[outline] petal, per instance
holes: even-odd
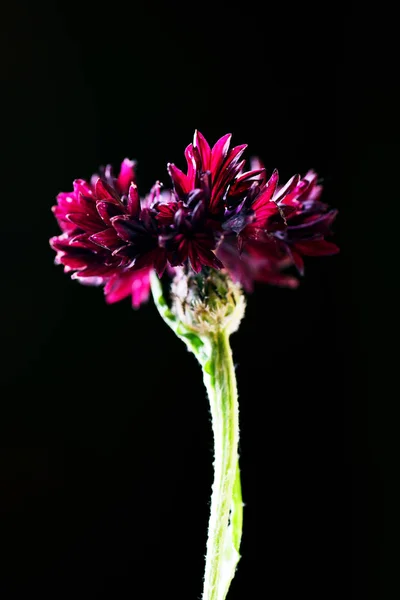
[[[143,270],[134,271],[130,270],[124,273],[113,276],[107,283],[104,289],[107,303],[111,304],[119,301],[131,295],[132,295],[132,306],[137,309],[142,303],[148,300],[150,293],[150,269],[141,269]]]
[[[196,150],[201,162],[201,164],[197,166],[202,171],[206,171],[210,169],[211,159],[211,150],[209,145],[204,136],[197,130],[196,130],[194,134],[193,143],[193,150],[196,157]]]
[[[121,239],[126,242],[133,242],[138,235],[142,235],[146,233],[146,231],[143,226],[139,221],[135,221],[127,215],[118,216],[111,219],[112,225]]]
[[[58,258],[59,262],[71,270],[82,269],[88,266],[88,256],[73,256],[65,254],[61,254]]]
[[[333,243],[325,240],[323,238],[319,239],[297,242],[294,245],[295,250],[306,256],[320,256],[331,255],[335,254],[339,252],[339,248]]]
[[[123,214],[123,207],[119,206],[112,202],[102,201],[98,201],[96,204],[96,208],[99,215],[106,225],[111,225],[111,219],[115,216]]]
[[[291,255],[292,253],[293,262],[300,275],[304,275],[304,262],[302,256],[297,252],[293,250],[292,249]]]
[[[185,150],[185,155],[187,163],[187,183],[189,190],[195,187],[196,166],[193,151],[193,145],[189,144]]]
[[[96,244],[108,250],[113,251],[121,247],[121,240],[114,228],[111,227],[100,232],[90,236],[90,240]]]
[[[292,177],[278,192],[275,198],[274,199],[275,202],[283,202],[286,200],[286,196],[288,196],[297,186],[300,180],[300,175],[297,174]]]
[[[134,217],[139,217],[140,209],[140,199],[137,186],[133,181],[129,186],[128,203],[127,207],[130,215]]]
[[[190,190],[190,183],[186,175],[178,168],[172,163],[168,163],[167,168],[170,176],[173,182],[174,188],[176,192],[179,197],[185,196]]]
[[[230,150],[227,156],[226,160],[224,164],[224,168],[226,168],[233,163],[237,163],[247,147],[247,144],[243,144],[235,147]]]
[[[82,179],[75,179],[73,183],[73,188],[77,198],[79,193],[81,193],[86,196],[91,196],[93,195],[93,191],[91,186],[89,183]]]
[[[69,242],[69,246],[75,248],[82,248],[96,252],[98,251],[98,247],[90,240],[90,236],[89,232],[84,234],[74,235]]]
[[[98,200],[104,200],[115,201],[120,204],[120,199],[117,193],[104,179],[98,178],[95,184],[95,195]]]
[[[72,223],[76,225],[81,229],[86,232],[95,233],[102,229],[105,226],[99,216],[89,214],[79,213],[71,213],[66,215],[66,219]]]
[[[171,202],[163,202],[157,205],[157,213],[156,218],[159,224],[165,226],[172,225],[174,221],[174,217],[177,210],[179,206],[179,202],[173,201]]]
[[[118,186],[121,194],[127,194],[131,183],[134,183],[136,179],[135,175],[135,171],[136,161],[125,158],[122,162],[119,175],[117,179]]]
[[[56,251],[67,251],[69,247],[69,243],[71,238],[65,234],[61,234],[63,235],[51,237],[49,241],[49,242],[52,249]]]
[[[86,268],[75,273],[72,276],[73,279],[85,278],[100,277],[109,277],[115,274],[116,270],[119,269],[117,265],[113,266],[109,266],[100,263],[95,265],[91,265]]]
[[[213,147],[211,153],[211,163],[210,168],[213,178],[216,173],[221,167],[227,155],[230,145],[232,134],[226,134],[217,141]]]
[[[271,201],[276,190],[279,178],[278,171],[275,169],[270,178],[263,188],[260,193],[256,198],[252,205],[252,209],[257,213],[263,206],[268,206],[276,203]]]

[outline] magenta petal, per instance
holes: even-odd
[[[246,172],[237,177],[235,181],[235,186],[242,183],[246,181],[258,181],[263,178],[258,177],[266,172],[264,168],[260,169],[249,171]]]
[[[227,156],[226,160],[224,164],[224,168],[226,168],[230,165],[235,161],[235,165],[237,163],[247,147],[247,144],[243,144],[235,147],[230,150]]]
[[[216,172],[221,166],[227,155],[230,145],[232,134],[226,134],[217,141],[213,147],[211,153],[211,165],[210,167],[213,177]]]
[[[75,191],[71,192],[62,192],[57,195],[57,204],[60,209],[64,209],[65,212],[71,212],[72,208],[71,207],[75,205],[76,202],[77,204],[77,199],[78,193],[77,195]]]
[[[113,251],[121,247],[121,240],[113,227],[107,229],[95,234],[90,237],[90,240],[96,244],[111,251]]]
[[[73,256],[65,254],[58,255],[59,262],[70,269],[76,270],[77,269],[82,269],[87,267],[88,258],[84,256]]]
[[[196,169],[193,152],[193,145],[189,144],[185,150],[185,155],[187,163],[188,170],[187,171],[187,185],[189,190],[195,187],[195,183]]]
[[[297,174],[292,177],[278,192],[274,200],[277,203],[281,201],[284,203],[285,199],[285,197],[289,194],[295,189],[298,184],[300,180],[300,175]]]
[[[51,209],[57,220],[59,226],[62,231],[67,233],[72,232],[78,228],[74,224],[69,222],[66,218],[66,213],[64,208],[59,206],[53,206]]]
[[[204,136],[196,129],[193,140],[193,148],[197,150],[200,157],[201,163],[201,167],[200,167],[202,171],[206,171],[210,169],[211,159],[211,150],[209,145]]]
[[[91,265],[86,268],[75,273],[72,276],[73,279],[85,278],[102,277],[108,277],[112,276],[115,272],[117,267],[115,266],[110,266],[102,264],[98,264],[96,265]]]
[[[96,208],[99,215],[106,225],[111,225],[111,219],[116,216],[123,214],[123,207],[116,204],[112,202],[102,201],[98,201],[96,204]]]
[[[128,202],[128,210],[129,214],[133,217],[138,217],[140,212],[140,199],[138,191],[136,184],[132,182],[129,187]]]
[[[111,304],[119,301],[131,295],[132,295],[132,304],[134,308],[138,308],[140,305],[148,300],[150,293],[150,269],[144,269],[136,271],[128,271],[119,275],[114,275],[107,283],[104,289],[107,303]]]
[[[102,229],[104,225],[101,219],[95,215],[89,215],[82,213],[71,213],[66,215],[66,219],[72,223],[76,225],[81,229],[86,232],[95,233]]]
[[[69,246],[70,237],[65,234],[61,234],[63,235],[51,237],[49,241],[49,242],[52,249],[56,251],[67,251]]]
[[[93,193],[91,185],[86,181],[82,179],[75,179],[73,183],[73,188],[77,198],[79,193],[83,194],[85,196],[92,196]]]
[[[98,247],[90,240],[90,236],[89,232],[84,234],[79,234],[74,236],[70,239],[69,246],[73,247],[74,249],[77,248],[89,249],[90,250],[96,252],[98,251]]]
[[[261,223],[272,213],[279,211],[275,202],[271,200],[275,192],[277,186],[278,180],[278,174],[277,170],[275,170],[265,186],[252,204],[252,208],[256,214],[256,219],[257,223]]]
[[[168,163],[167,168],[170,176],[173,182],[176,193],[180,196],[185,196],[190,190],[190,183],[186,175],[178,168],[172,163]]]
[[[127,194],[131,183],[135,182],[135,170],[136,162],[127,158],[125,158],[122,163],[119,175],[117,181],[119,189],[122,194]]]
[[[120,203],[120,199],[118,195],[114,189],[105,181],[100,178],[98,178],[95,184],[95,194],[97,199],[100,200],[116,201],[116,202]]]

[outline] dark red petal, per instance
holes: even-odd
[[[102,229],[104,225],[100,217],[96,214],[91,215],[82,213],[71,213],[66,215],[66,219],[72,223],[76,225],[81,229],[86,232],[95,233]]]
[[[161,277],[166,267],[167,263],[167,254],[166,249],[157,247],[150,251],[144,254],[136,259],[133,267],[135,271],[146,268],[149,269],[155,269],[158,275]]]
[[[293,252],[291,252],[294,264],[300,275],[304,275],[304,262],[300,254],[294,250],[291,251]]]
[[[62,264],[70,269],[82,269],[88,266],[88,256],[73,256],[66,254],[60,254],[58,257],[58,261]]]
[[[112,202],[102,201],[98,201],[96,204],[96,208],[99,215],[106,225],[110,225],[111,219],[115,216],[123,214],[123,207],[116,204]]]
[[[166,252],[165,250],[161,248],[157,248],[157,252],[155,253],[153,265],[159,277],[161,277],[163,274],[167,265],[167,259]]]
[[[199,273],[200,272],[202,268],[202,264],[199,258],[196,245],[189,243],[188,246],[188,257],[192,268],[195,273]]]
[[[275,203],[271,201],[275,192],[278,182],[279,178],[278,171],[275,169],[270,178],[260,193],[256,198],[252,205],[252,209],[256,212],[257,222],[259,219],[257,212],[260,212],[260,222],[262,219],[261,212],[263,207],[268,207],[269,210],[273,210],[273,206],[277,207]]]
[[[133,217],[139,217],[140,209],[140,199],[138,191],[136,184],[132,182],[129,187],[128,202],[128,213]]]
[[[211,153],[211,163],[210,168],[213,178],[216,173],[222,165],[227,155],[230,145],[232,134],[226,134],[217,141],[213,147]]]
[[[64,209],[57,206],[53,206],[51,210],[55,216],[56,219],[59,226],[62,231],[67,233],[71,233],[77,229],[78,227],[66,220],[66,213]]]
[[[135,181],[135,170],[136,162],[129,159],[125,158],[122,163],[119,175],[117,181],[119,189],[122,194],[127,194],[131,183]]]
[[[73,183],[73,188],[77,198],[79,193],[80,193],[86,196],[92,196],[93,192],[91,185],[89,183],[82,179],[75,179]]]
[[[71,238],[65,234],[61,234],[63,235],[51,237],[49,241],[49,242],[52,249],[56,251],[67,251],[69,246],[69,243]]]
[[[179,206],[179,203],[175,201],[170,202],[160,203],[157,207],[158,214],[157,212],[156,218],[160,225],[166,225],[164,226],[172,225],[174,221],[174,217],[177,210]]]
[[[193,140],[193,149],[198,151],[201,161],[201,167],[200,167],[202,171],[206,171],[210,169],[211,159],[211,150],[209,145],[204,136],[196,129]]]
[[[298,225],[291,225],[289,218],[288,234],[290,239],[291,236],[301,237],[302,234],[305,237],[310,237],[317,234],[321,235],[321,236],[330,234],[332,225],[337,215],[338,211],[336,210],[331,210],[330,212],[321,214],[315,214],[308,217],[304,216],[304,221],[299,223]],[[300,219],[303,215],[299,215]]]
[[[230,150],[224,163],[224,168],[227,168],[232,163],[236,164],[239,160],[243,153],[247,147],[247,144],[243,144],[235,147]]]
[[[186,175],[178,168],[172,163],[168,163],[167,168],[174,185],[174,188],[178,196],[185,196],[190,190],[190,183]]]
[[[194,158],[193,151],[193,145],[189,144],[185,150],[185,155],[187,163],[187,185],[189,190],[195,187],[195,181],[196,171]]]
[[[80,234],[72,237],[68,245],[74,248],[81,248],[90,250],[96,252],[98,251],[98,247],[90,240],[90,236],[90,233]]]
[[[90,240],[96,244],[111,251],[121,248],[121,240],[113,227],[107,229],[95,234],[90,237]]]
[[[235,186],[236,186],[244,182],[249,180],[252,181],[258,181],[263,178],[258,176],[265,174],[265,169],[259,169],[255,170],[247,171],[236,178],[235,182]]]
[[[274,197],[274,201],[278,202],[282,201],[284,204],[285,198],[285,197],[291,193],[296,187],[298,184],[300,180],[300,175],[297,174],[292,177],[278,192],[275,198]]]
[[[294,249],[306,256],[320,256],[331,255],[335,254],[339,252],[339,248],[333,243],[325,240],[321,238],[319,239],[297,242],[294,245]]]
[[[119,216],[112,218],[111,222],[119,237],[126,242],[132,242],[134,237],[137,236],[138,233],[143,234],[144,231],[143,226],[140,222],[132,220],[130,216],[125,215],[123,216]]]
[[[118,269],[117,265],[113,266],[109,266],[102,264],[95,265],[91,265],[86,268],[75,273],[72,276],[73,279],[92,277],[108,277],[113,275]]]
[[[105,200],[114,201],[120,204],[120,199],[116,191],[105,181],[100,178],[98,178],[95,184],[95,193],[96,199],[101,200]]]

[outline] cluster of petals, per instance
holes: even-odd
[[[196,130],[192,144],[185,149],[187,168],[185,173],[172,163],[167,165],[173,187],[165,189],[158,181],[147,196],[141,198],[136,184],[135,162],[126,158],[122,163],[119,175],[115,178],[109,165],[89,181],[74,180],[73,191],[60,193],[53,211],[62,233],[49,241],[56,252],[56,263],[64,265],[64,270],[83,283],[104,286],[106,300],[111,303],[131,295],[134,308],[148,299],[150,287],[149,276],[154,269],[161,278],[164,272],[172,275],[177,266],[198,272],[210,269],[226,269],[234,281],[240,282],[247,291],[251,291],[255,282],[259,281],[275,285],[295,287],[299,284],[295,273],[303,274],[303,257],[333,254],[338,251],[337,246],[324,238],[330,235],[336,213],[320,200],[322,189],[315,172],[310,171],[303,177],[295,175],[284,185],[280,185],[277,170],[268,176],[260,161],[254,160],[250,170],[245,170],[246,162],[242,157],[247,145],[231,146],[231,134],[224,135],[211,147],[201,133]]]

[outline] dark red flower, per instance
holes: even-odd
[[[247,173],[241,173],[246,161],[241,159],[243,153],[248,146],[245,144],[230,148],[232,134],[227,134],[218,140],[211,149],[201,132],[195,131],[193,142],[186,148],[185,155],[187,162],[187,173],[185,174],[173,164],[168,163],[168,170],[173,182],[175,193],[178,199],[185,202],[192,191],[196,189],[201,189],[204,195],[204,199],[208,213],[213,216],[220,216],[224,214],[225,206],[232,201],[238,202],[245,194],[257,176],[262,173],[263,169],[254,170]]]
[[[187,172],[183,173],[174,164],[167,164],[174,189],[164,189],[158,181],[148,195],[141,201],[135,182],[134,161],[124,159],[118,177],[114,177],[110,165],[104,168],[88,182],[76,179],[72,192],[59,194],[53,210],[63,234],[51,239],[51,245],[56,252],[56,262],[64,265],[65,271],[86,284],[104,285],[107,302],[115,302],[131,294],[134,307],[149,298],[149,275],[153,269],[161,276],[167,267],[169,274],[176,266],[184,266],[198,274],[203,268],[227,269],[235,281],[240,281],[247,290],[251,290],[256,280],[295,288],[299,281],[285,270],[292,265],[303,273],[303,257],[337,253],[338,248],[324,237],[329,235],[336,212],[320,201],[321,187],[314,172],[310,171],[305,177],[293,176],[285,186],[279,186],[277,170],[268,179],[262,163],[253,164],[250,171],[244,171],[245,161],[241,159],[246,145],[230,148],[231,134],[224,135],[212,148],[200,132],[195,132],[193,143],[186,148]]]
[[[335,254],[340,251],[336,244],[326,240],[325,237],[332,234],[332,225],[337,215],[337,210],[329,210],[328,206],[320,201],[322,186],[318,184],[317,175],[314,171],[309,171],[299,183],[297,189],[297,193],[288,194],[276,200],[281,209],[287,210],[287,227],[273,234],[285,243],[287,250],[300,274],[304,273],[304,262],[302,256],[322,256]]]

